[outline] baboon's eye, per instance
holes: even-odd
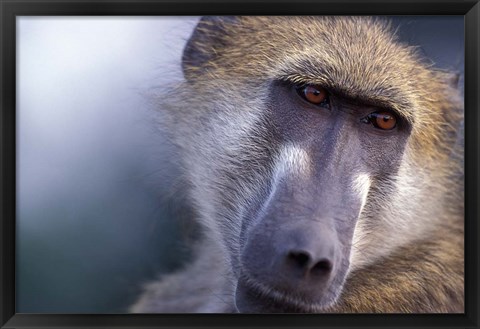
[[[382,130],[391,130],[395,128],[397,123],[397,119],[395,115],[389,112],[383,111],[381,112],[375,112],[370,114],[362,119],[361,121],[365,123],[371,123],[375,127]]]
[[[329,103],[329,96],[327,91],[323,88],[318,86],[312,85],[305,85],[303,86],[297,87],[297,91],[302,98],[311,103],[317,105],[328,105]]]

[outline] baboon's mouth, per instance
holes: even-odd
[[[307,303],[305,299],[301,300],[288,295],[288,294],[264,287],[258,284],[254,283],[250,280],[245,278],[240,278],[238,281],[235,296],[235,304],[236,308],[239,313],[311,313],[313,312],[318,313],[325,308],[316,303],[312,302]]]

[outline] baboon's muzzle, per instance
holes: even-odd
[[[245,235],[246,241],[241,252],[241,271],[236,290],[236,306],[240,312],[262,313],[285,312],[303,312],[320,311],[331,305],[339,295],[349,266],[349,259],[353,230],[361,208],[361,197],[350,191],[343,175],[341,178],[330,177],[323,180],[326,184],[321,188],[311,183],[294,180],[282,179],[258,218],[254,219]]]

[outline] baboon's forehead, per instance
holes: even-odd
[[[254,68],[249,63],[255,62],[264,73],[266,65],[275,70],[292,62],[296,64],[301,60],[302,67],[294,67],[313,74],[320,68],[329,68],[339,75],[343,72],[381,75],[389,71],[398,72],[399,66],[408,71],[410,65],[419,61],[413,54],[412,48],[398,42],[387,21],[368,17],[293,17],[242,17],[235,21],[226,23],[224,46],[228,49],[221,58],[235,60],[237,65],[244,62],[250,69]]]

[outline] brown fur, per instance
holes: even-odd
[[[203,21],[197,28],[197,38],[191,49],[199,54],[202,63],[183,63],[187,82],[172,95],[173,101],[162,104],[167,116],[167,126],[174,127],[173,138],[183,151],[201,156],[203,135],[200,123],[203,113],[217,98],[226,97],[221,102],[246,103],[251,99],[260,98],[265,81],[276,79],[340,86],[350,99],[368,97],[369,102],[390,107],[404,113],[413,126],[405,154],[411,171],[405,175],[419,175],[407,204],[393,204],[389,198],[392,188],[380,184],[370,190],[363,220],[364,238],[356,248],[373,260],[356,266],[349,275],[337,304],[327,310],[311,310],[322,312],[434,313],[464,312],[464,269],[462,169],[459,163],[463,154],[454,146],[463,106],[458,91],[448,83],[449,74],[432,69],[418,56],[413,47],[399,43],[388,25],[378,20],[360,17],[345,18],[273,17],[243,17],[234,21]],[[145,293],[133,308],[134,312],[233,312],[234,276],[224,261],[222,243],[208,240],[209,230],[198,246],[196,261],[180,273],[175,273],[147,286]],[[405,242],[384,255],[376,256],[374,251],[384,246],[388,236],[397,233],[377,224],[384,217],[393,220],[398,216],[401,235],[408,231],[404,225],[413,225]],[[187,168],[196,162],[195,155],[188,154],[184,158]],[[187,105],[206,103],[195,112]],[[182,100],[187,102],[184,106],[171,105]],[[219,90],[226,90],[224,96],[217,94]],[[409,210],[416,214],[406,218]],[[405,177],[399,176],[400,183]]]
[[[364,269],[352,273],[347,281],[344,292],[337,305],[329,310],[329,312],[362,313],[464,313],[464,282],[463,223],[459,221],[458,223],[439,227],[429,238],[401,248],[388,258]]]

